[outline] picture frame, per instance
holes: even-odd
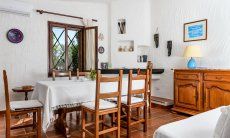
[[[108,62],[102,62],[101,65],[101,69],[108,69]]]
[[[101,45],[98,49],[98,52],[101,54],[103,54],[105,51],[104,47],[102,46]]]
[[[199,41],[203,40],[207,40],[208,34],[208,21],[207,19],[203,19],[203,20],[194,21],[194,22],[185,23],[184,26],[184,42]]]

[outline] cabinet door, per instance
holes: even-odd
[[[204,82],[204,90],[205,98],[204,96],[205,102],[205,110],[209,110],[222,106],[226,105],[230,105],[230,83],[226,82]]]
[[[201,110],[201,85],[199,81],[191,80],[175,80],[175,105],[181,107],[183,107],[196,110]]]

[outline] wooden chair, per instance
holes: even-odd
[[[7,75],[5,70],[3,70],[3,76],[5,92],[6,113],[5,115],[6,119],[6,138],[17,137],[36,136],[37,138],[41,138],[42,137],[41,120],[41,111],[42,105],[39,101],[35,100],[21,101],[14,101],[10,102],[9,93],[8,82]],[[16,116],[25,114],[29,114],[27,113],[33,113],[33,123],[31,124],[19,125],[11,126],[11,116]],[[25,134],[20,134],[12,136],[11,134],[11,130],[25,128],[28,127],[33,127],[33,131],[32,132],[28,132]]]
[[[117,77],[102,77],[99,71],[97,71],[96,86],[96,97],[95,101],[83,104],[82,107],[82,137],[85,137],[85,132],[96,138],[99,138],[99,136],[110,132],[116,131],[116,138],[120,138],[120,114],[121,98],[121,94],[122,80],[123,72],[121,69],[119,72],[119,76]],[[103,83],[110,83],[113,82],[118,83],[117,88],[119,89],[115,92],[101,92],[100,87],[102,82]],[[109,115],[110,114],[116,114],[117,118],[116,125],[107,125],[105,122],[105,115]],[[86,123],[86,119],[85,117],[86,113],[90,113],[95,115],[95,121],[90,123]],[[117,103],[117,104],[102,99],[106,99],[108,98],[116,98],[118,102]],[[91,132],[85,128],[92,125],[94,125],[95,129],[94,133]],[[102,124],[102,130],[99,130],[100,124]],[[104,129],[106,125],[107,129]],[[102,118],[100,121],[100,117]]]
[[[53,82],[54,80],[55,82],[55,78],[58,77],[69,77],[69,80],[73,79],[71,77],[71,71],[69,71],[61,72],[54,69],[53,68],[52,75]]]
[[[79,78],[79,76],[86,76],[86,73],[88,72],[80,72],[78,68],[77,69],[76,75],[78,80]]]
[[[128,95],[121,98],[122,108],[124,108],[126,112],[126,114],[121,116],[121,118],[126,118],[126,126],[125,126],[127,129],[127,137],[130,138],[131,136],[131,126],[141,123],[143,124],[144,132],[148,131],[147,130],[147,92],[149,84],[148,85],[149,77],[149,70],[147,70],[145,75],[141,75],[133,76],[132,70],[129,71],[128,91]],[[142,80],[146,83],[143,84],[145,84],[143,89],[137,89],[133,90],[132,87],[132,82],[136,80]],[[132,113],[132,109],[139,109],[142,108],[144,109],[142,118],[140,118],[140,114],[138,111],[137,116],[136,118],[135,118]],[[142,95],[140,94],[144,95],[144,98],[135,97],[134,95]]]
[[[148,61],[147,65],[147,69],[149,69],[149,73],[150,71],[149,76],[148,85],[149,83],[147,94],[148,109],[148,111],[151,117],[151,98],[152,84],[152,73],[153,63],[152,65],[151,61]],[[141,71],[139,68],[137,74],[139,75],[147,73],[145,72],[141,72]]]

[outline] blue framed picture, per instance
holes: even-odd
[[[184,24],[184,42],[197,41],[203,40],[207,40],[207,19],[203,19],[205,20],[201,20],[187,23]]]

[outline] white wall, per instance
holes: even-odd
[[[40,80],[44,80],[48,79],[47,76],[48,54],[47,37],[48,39],[47,21],[54,21],[64,23],[82,25],[81,21],[77,19],[68,18],[51,15],[43,14],[45,15],[40,15],[34,11],[31,16],[32,17],[27,17],[5,13],[0,12],[0,71],[6,68],[8,75],[10,89],[16,86],[25,85],[34,85],[36,81]],[[50,11],[79,16],[89,18],[93,18],[98,19],[99,33],[103,33],[106,39],[98,44],[105,46],[105,52],[103,55],[99,55],[99,60],[104,62],[108,62],[108,41],[108,5],[104,3],[91,3],[68,1],[69,2],[62,1],[52,0],[23,0],[30,3],[36,8],[34,9],[44,9]],[[24,40],[19,44],[13,44],[8,41],[6,37],[6,32],[12,28],[17,28],[21,30],[24,34]],[[1,79],[0,84],[0,110],[4,108],[4,102],[3,83]],[[16,100],[24,99],[24,94],[18,95],[11,92],[12,96],[12,100],[18,99]],[[0,0],[0,5],[2,2],[6,2],[9,0]],[[0,77],[2,80],[2,71]]]
[[[164,0],[152,0],[151,3],[152,23],[153,25],[151,29],[153,34],[157,27],[159,28],[160,40],[160,45],[158,49],[154,48],[154,64],[156,68],[165,68],[166,70],[162,76],[161,80],[155,83],[154,95],[167,98],[173,98],[173,73],[172,68],[186,68],[187,61],[188,60],[182,57],[185,46],[190,45],[201,45],[203,54],[204,57],[198,60],[198,66],[210,68],[230,68],[230,45],[230,7],[229,9],[230,1],[228,0]],[[208,41],[203,41],[184,43],[183,40],[183,24],[187,22],[196,21],[194,20],[208,19]],[[173,40],[173,49],[171,57],[167,57],[167,51],[166,44],[168,40]]]
[[[137,63],[137,53],[138,55],[137,46],[140,45],[146,45],[150,46],[151,42],[151,36],[150,23],[151,19],[150,14],[150,1],[148,0],[119,0],[111,2],[111,11],[110,9],[111,15],[111,59],[112,67],[115,68],[120,68],[124,67],[131,68],[144,67],[147,65],[145,64],[141,64]],[[134,52],[118,52],[119,45],[119,41],[121,41],[122,40],[133,40],[134,42]],[[118,26],[117,24],[119,19],[126,19],[126,34],[118,34]]]

